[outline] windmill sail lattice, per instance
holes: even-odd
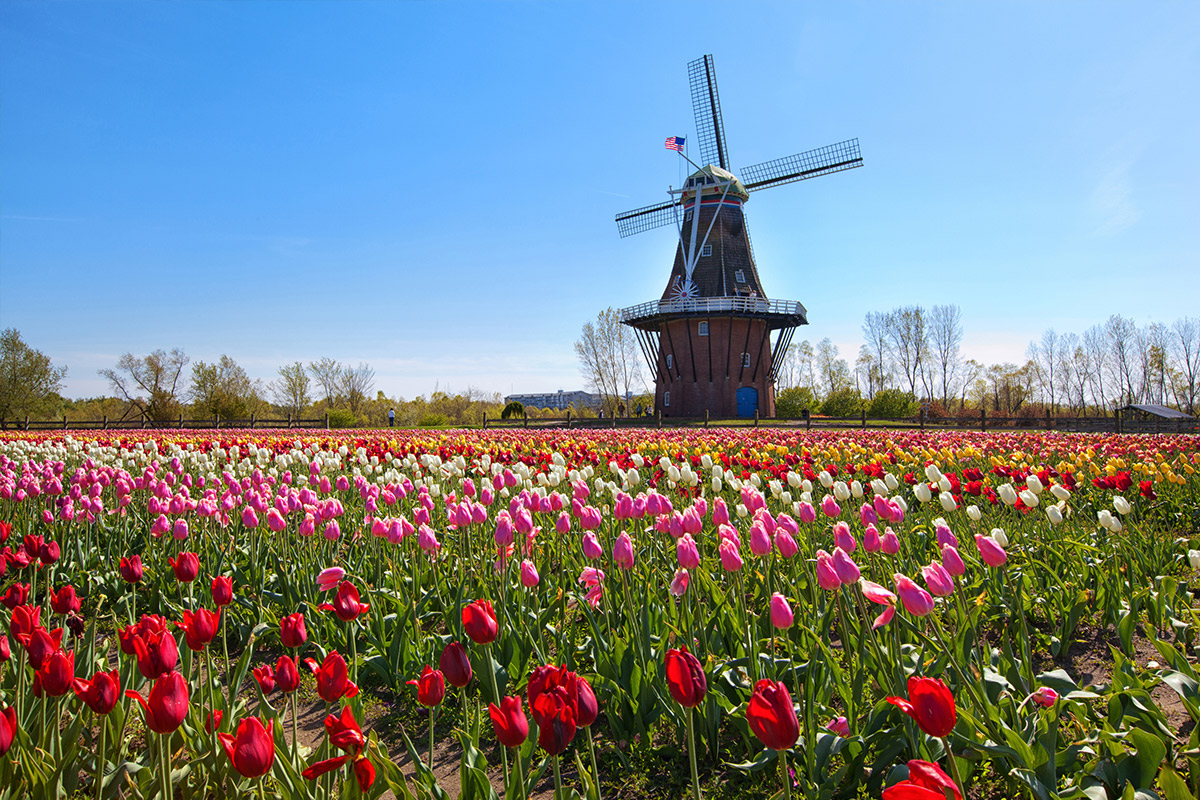
[[[619,234],[624,237],[675,223],[681,233],[672,270],[661,299],[622,309],[621,321],[635,330],[656,382],[656,408],[668,416],[774,416],[774,379],[796,328],[807,323],[807,310],[798,302],[768,298],[759,279],[743,211],[750,192],[862,166],[857,138],[756,165],[743,170],[743,181],[729,171],[729,155],[712,56],[707,55],[688,64],[689,83],[702,163],[680,189],[670,191],[671,199],[616,215]]]

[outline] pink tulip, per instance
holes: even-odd
[[[879,552],[882,548],[880,536],[877,527],[873,524],[868,524],[864,530],[863,539],[863,547],[868,552]]]
[[[855,540],[850,531],[849,525],[844,521],[839,521],[834,526],[834,540],[837,547],[843,550],[848,554],[854,552],[857,546]]]
[[[318,574],[317,579],[318,589],[323,592],[330,591],[338,586],[345,576],[346,572],[343,568],[334,566],[324,569]]]
[[[1033,692],[1030,696],[1033,702],[1043,707],[1053,707],[1056,702],[1059,698],[1059,694],[1053,689],[1043,685]]]
[[[286,521],[282,513],[278,509],[273,507],[267,513],[267,526],[273,532],[278,533],[283,531],[286,527]]]
[[[849,585],[858,582],[861,576],[860,569],[851,558],[841,547],[836,547],[832,557],[832,561],[835,571],[843,585]]]
[[[699,564],[699,560],[698,546],[690,534],[684,534],[676,543],[676,549],[677,561],[680,567],[686,570],[696,569]]]
[[[1005,551],[993,537],[977,534],[974,537],[982,559],[988,566],[995,567],[1001,567],[1007,560],[1007,555]]]
[[[886,528],[884,533],[880,540],[882,552],[889,555],[895,555],[899,552],[900,544],[898,537],[890,526]]]
[[[788,514],[780,513],[776,520],[777,529],[776,534],[778,534],[778,529],[781,529],[793,537],[799,535],[799,528],[798,523]]]
[[[842,510],[832,495],[825,495],[821,502],[821,511],[828,517],[835,518],[841,514]]]
[[[622,532],[617,538],[614,544],[613,551],[613,561],[619,566],[624,569],[629,570],[634,567],[635,559],[633,544],[631,538],[627,532]]]
[[[681,516],[681,522],[684,532],[694,535],[699,535],[703,528],[703,520],[696,507],[692,506],[685,510]]]
[[[816,571],[817,581],[820,588],[831,591],[839,589],[842,583],[829,553],[822,549],[817,551],[816,558]]]
[[[595,530],[600,527],[603,520],[600,510],[596,508],[588,506],[583,508],[579,517],[580,523],[580,527],[585,531]]]
[[[962,576],[965,572],[965,565],[958,551],[955,547],[947,546],[942,547],[942,565],[951,576],[956,577]]]
[[[419,527],[418,540],[418,544],[419,548],[432,555],[437,553],[441,546],[434,532],[428,525],[423,524]]]
[[[582,549],[584,556],[590,560],[599,559],[603,554],[603,550],[595,534],[591,532],[586,532],[582,541]]]
[[[686,593],[689,582],[689,575],[688,570],[681,568],[675,572],[669,589],[671,594],[676,597],[681,597]]]
[[[570,532],[570,517],[567,511],[562,511],[556,519],[555,528],[557,534],[564,535]]]
[[[723,498],[717,498],[714,502],[712,516],[714,525],[728,524],[730,521],[728,507]]]
[[[183,518],[180,518],[175,521],[173,528],[173,537],[178,540],[183,540],[188,538],[189,534],[189,529],[187,520]]]
[[[896,573],[894,577],[896,592],[907,611],[915,616],[925,616],[932,612],[934,605],[932,596],[904,574]]]
[[[874,603],[882,605],[894,605],[897,598],[894,593],[882,586],[869,580],[863,579],[860,583],[861,589],[865,598]]]
[[[954,589],[953,579],[949,572],[939,563],[935,561],[929,565],[922,567],[922,576],[931,594],[942,597],[948,596],[953,593]]]
[[[843,738],[849,737],[850,731],[847,718],[842,715],[829,721],[826,725],[826,729]]]
[[[771,552],[772,546],[770,536],[760,521],[756,520],[750,527],[750,549],[752,554],[756,556],[766,556]]]
[[[892,508],[891,501],[887,498],[881,495],[876,495],[873,500],[873,508],[879,518],[885,521],[892,521]]]
[[[722,567],[727,571],[737,571],[741,569],[743,565],[743,561],[736,545],[730,539],[723,539],[720,544],[719,551]]]
[[[535,566],[532,562],[526,559],[522,561],[520,572],[520,579],[522,584],[527,588],[532,588],[538,585],[540,578]]]
[[[943,524],[936,525],[936,535],[939,548],[946,546],[957,548],[959,546],[959,542],[952,532],[949,527]]]
[[[259,524],[259,520],[253,508],[246,506],[243,510],[241,516],[242,524],[247,528],[256,528]]]
[[[876,511],[871,504],[864,502],[860,508],[860,518],[864,527],[876,524],[878,521],[878,516]]]
[[[773,626],[779,629],[786,629],[791,627],[794,621],[794,615],[785,597],[781,594],[777,592],[772,595],[770,602],[770,613]]]
[[[340,537],[340,527],[336,519],[331,519],[326,524],[323,530],[323,537],[330,541],[334,541]]]
[[[798,551],[798,546],[793,536],[782,526],[778,527],[775,536],[775,545],[781,555],[785,558],[790,558],[796,555]]]
[[[514,537],[514,530],[511,518],[508,512],[503,510],[497,513],[494,537],[495,542],[499,545],[508,545],[513,543]]]

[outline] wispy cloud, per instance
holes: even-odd
[[[1134,194],[1130,174],[1133,164],[1133,160],[1126,160],[1111,167],[1102,177],[1092,192],[1089,203],[1092,212],[1098,222],[1098,234],[1107,235],[1119,233],[1133,226],[1141,218],[1141,213],[1134,201]]]
[[[74,218],[47,216],[18,215],[5,214],[0,216],[0,219],[31,221],[56,222],[75,222],[82,221],[82,218]]]

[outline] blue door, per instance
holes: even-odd
[[[758,407],[758,396],[756,388],[752,387],[742,387],[737,390],[737,411],[738,417],[747,418],[754,417]]]

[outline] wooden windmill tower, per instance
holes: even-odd
[[[679,231],[679,243],[669,281],[660,299],[620,310],[620,322],[634,328],[656,382],[656,406],[665,416],[702,417],[706,411],[716,417],[775,416],[774,379],[796,328],[807,323],[806,310],[800,302],[768,299],[759,279],[742,208],[752,192],[863,165],[857,138],[743,169],[741,181],[731,173],[712,56],[707,55],[687,65],[702,167],[687,159],[696,169],[680,189],[670,189],[671,200],[616,215],[616,221],[622,237],[674,223]],[[682,140],[667,139],[667,148],[681,150]]]

